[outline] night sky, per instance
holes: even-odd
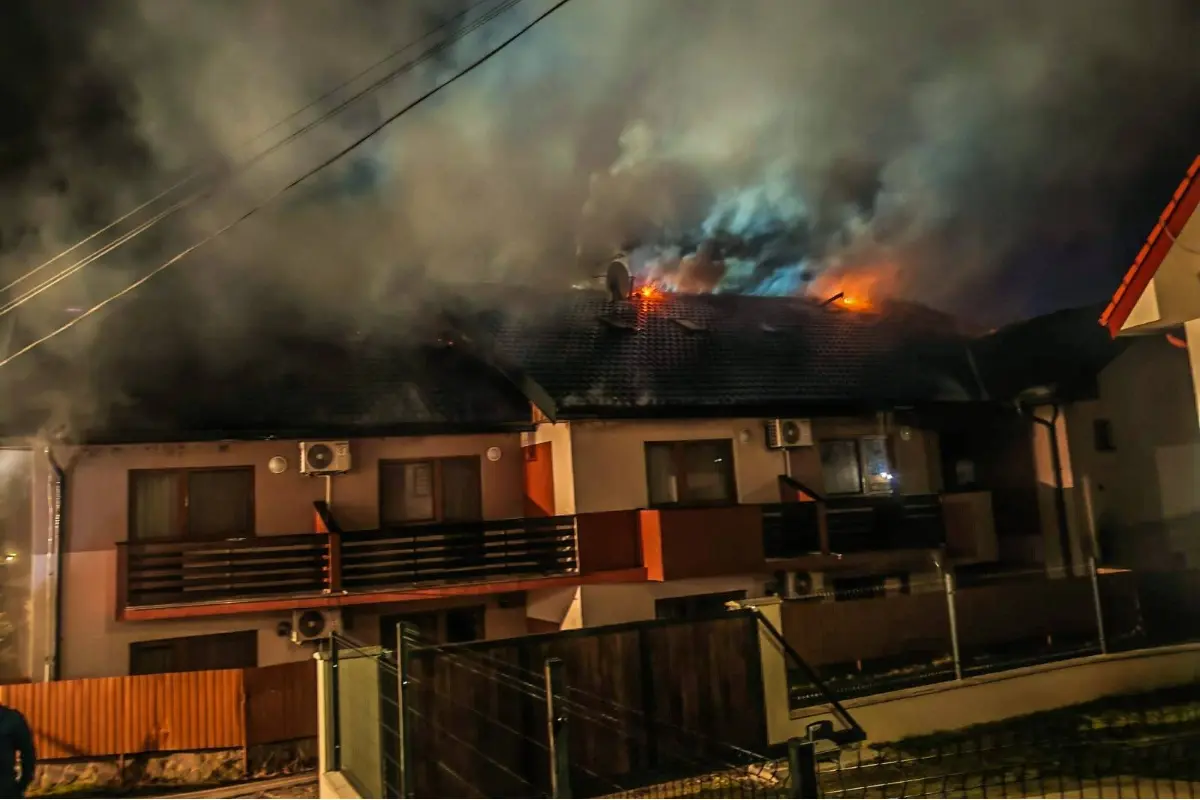
[[[291,221],[283,212],[247,223],[247,232],[203,257],[204,275],[177,281],[171,301],[232,306],[222,264],[257,265],[240,277],[241,295],[288,286],[297,304],[331,293],[322,270],[353,274],[376,297],[392,265],[415,265],[461,278],[508,281],[578,278],[572,256],[591,174],[611,169],[627,146],[633,120],[648,120],[668,156],[648,171],[672,222],[652,234],[685,238],[717,218],[713,206],[733,190],[753,199],[758,227],[803,226],[804,264],[867,263],[885,253],[903,264],[906,293],[991,324],[1109,296],[1200,147],[1200,79],[1193,63],[1200,4],[1178,0],[1014,3],[755,2],[648,0],[610,3],[602,29],[588,23],[601,0],[577,0],[514,57],[415,116],[392,140],[374,144],[344,168],[376,190],[337,253],[372,248],[371,258],[334,269],[304,257],[343,229],[313,230],[355,200],[316,192]],[[445,21],[463,5],[339,0],[146,0],[9,0],[0,6],[0,275],[8,279],[148,197],[194,160],[225,156],[245,108],[275,120],[419,30]],[[101,298],[195,238],[208,219],[201,216],[163,227],[23,314],[35,328],[70,306]],[[627,192],[608,217],[625,237],[650,215],[645,192]],[[396,104],[384,97],[332,126],[344,139]],[[866,166],[869,201],[831,176],[848,161]],[[467,43],[413,74],[413,85],[423,85],[465,58]],[[797,102],[788,127],[764,115],[782,96]],[[719,166],[710,146],[724,130],[739,138]],[[315,146],[297,149],[287,166],[298,170],[325,152]],[[779,191],[801,198],[792,217],[780,209]],[[806,19],[781,24],[802,5]]]

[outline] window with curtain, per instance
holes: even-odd
[[[717,505],[735,503],[737,498],[732,452],[732,440],[700,440],[672,442],[648,442],[645,446],[648,496],[651,507],[676,504],[689,505]]]
[[[254,535],[254,468],[238,468],[169,470],[138,470],[129,472],[130,500],[130,539],[136,541],[146,541],[195,538],[200,539],[227,538]]]
[[[380,518],[382,527],[423,522],[458,521],[475,521],[483,518],[480,461],[479,457],[453,457],[418,461],[380,461]]]

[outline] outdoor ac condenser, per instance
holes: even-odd
[[[315,441],[300,443],[300,470],[303,474],[312,475],[329,475],[347,472],[351,469],[351,457],[349,441]]]
[[[342,617],[339,609],[307,609],[293,612],[290,638],[293,643],[300,644],[324,639],[342,631]]]
[[[781,449],[811,446],[813,442],[811,421],[807,419],[775,419],[767,422],[766,428],[767,447],[771,449]]]

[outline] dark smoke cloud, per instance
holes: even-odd
[[[1028,271],[1008,296],[996,290],[1013,268],[1052,251],[1075,258],[1044,260],[1055,281],[1073,270],[1083,283],[1119,273],[1199,142],[1200,74],[1191,63],[1200,29],[1190,0],[576,0],[521,42],[372,141],[349,159],[144,288],[155,301],[114,307],[123,320],[139,320],[136,358],[151,364],[184,346],[222,363],[256,357],[252,349],[210,344],[212,329],[250,330],[268,317],[329,331],[397,323],[421,306],[418,273],[446,281],[580,281],[618,246],[634,247],[634,261],[650,274],[677,275],[685,289],[806,292],[807,280],[847,266],[888,264],[899,277],[899,291],[954,309],[986,296],[990,320],[1024,310],[1023,296],[1051,277]],[[449,20],[465,3],[356,0],[129,0],[104,3],[11,0],[0,14],[0,90],[6,110],[0,156],[0,272],[10,277],[143,199],[198,162],[237,163],[250,138],[397,46]],[[199,205],[25,307],[22,322],[37,331],[61,322],[66,308],[85,307],[262,199],[538,13],[548,3],[526,0],[518,9],[263,162]],[[53,351],[75,358],[83,346],[129,349],[114,325],[102,322],[61,340]]]

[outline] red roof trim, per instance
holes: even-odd
[[[1174,239],[1180,234],[1200,202],[1200,155],[1193,163],[1138,254],[1099,320],[1100,324],[1106,326],[1115,338],[1173,245]]]

